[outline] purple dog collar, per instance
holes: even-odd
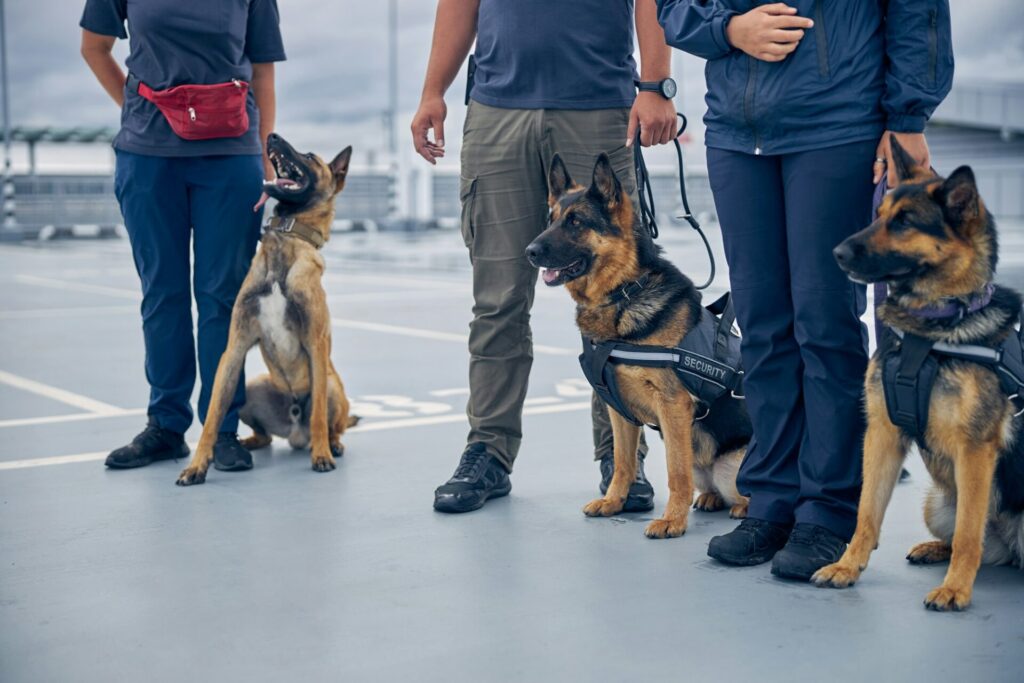
[[[972,295],[967,302],[957,299],[949,299],[943,304],[938,304],[912,309],[906,309],[909,314],[915,317],[930,320],[957,318],[961,319],[967,315],[981,310],[991,302],[995,288],[994,284],[990,283],[980,292]]]

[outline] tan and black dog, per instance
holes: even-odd
[[[563,162],[556,154],[549,172],[550,226],[526,249],[532,265],[543,268],[542,278],[549,287],[564,284],[577,305],[576,322],[584,336],[595,341],[619,340],[638,345],[675,347],[701,317],[701,297],[691,281],[660,254],[660,249],[637,221],[629,195],[624,192],[606,154],[598,157],[589,189],[573,183]],[[640,420],[659,427],[665,440],[670,494],[663,516],[649,524],[645,533],[650,538],[676,537],[685,533],[690,506],[710,512],[730,505],[732,517],[745,517],[748,500],[736,491],[736,475],[751,434],[751,424],[742,400],[729,396],[703,419],[695,420],[695,400],[672,369],[619,364],[615,369],[619,391],[629,410]],[[586,505],[583,512],[589,516],[611,516],[620,512],[636,474],[638,442],[641,428],[609,408],[614,440],[614,474],[605,496]],[[647,284],[624,300],[612,296],[626,284],[643,279]],[[693,501],[695,480],[701,495]]]
[[[328,164],[314,154],[300,154],[279,135],[268,136],[267,149],[278,179],[264,184],[265,193],[277,200],[276,210],[237,297],[233,310],[227,346],[218,366],[207,418],[193,459],[176,482],[183,486],[203,483],[211,461],[218,430],[231,401],[248,351],[258,343],[269,373],[253,380],[246,386],[247,400],[239,415],[255,432],[241,443],[251,450],[269,445],[272,434],[288,438],[293,447],[311,446],[312,468],[320,473],[335,469],[335,458],[344,453],[340,437],[350,424],[349,404],[340,378],[331,361],[331,323],[322,283],[324,261],[318,249],[328,238],[335,211],[335,198],[345,185],[352,149],[348,146]]]
[[[812,580],[820,586],[848,587],[858,579],[878,541],[881,524],[904,458],[914,440],[934,481],[923,507],[926,525],[938,540],[923,542],[910,549],[907,559],[915,565],[950,561],[943,583],[927,594],[924,605],[933,610],[960,610],[970,605],[975,577],[981,563],[1021,564],[1024,545],[1024,444],[1021,423],[992,366],[951,357],[941,357],[931,394],[925,397],[927,415],[922,439],[895,425],[888,412],[882,370],[891,349],[880,348],[870,363],[865,383],[868,424],[864,450],[863,483],[855,535],[841,560],[818,571]],[[885,325],[930,342],[996,348],[1014,332],[1021,312],[1021,295],[1007,288],[991,285],[998,257],[996,226],[978,193],[972,170],[961,166],[946,180],[917,165],[893,139],[895,170],[900,182],[882,203],[877,221],[836,248],[836,259],[854,281],[889,283],[891,293],[878,312]],[[959,309],[957,315],[931,314],[950,306]]]

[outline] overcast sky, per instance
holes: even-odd
[[[386,3],[382,0],[279,0],[285,44],[289,59],[278,70],[278,131],[299,144],[327,154],[351,142],[357,146],[357,160],[369,149],[385,143],[381,113],[386,105]],[[15,125],[117,125],[118,113],[78,55],[82,0],[6,0],[12,115]],[[1024,81],[1024,13],[1021,0],[951,0],[958,79],[995,78]],[[409,148],[407,126],[417,103],[429,48],[435,3],[431,0],[399,0],[400,144]],[[683,83],[683,108],[693,121],[703,113],[702,60],[680,55],[675,60],[677,75]],[[463,81],[461,77],[449,93],[450,122],[446,138],[454,147],[463,115],[462,98]],[[57,166],[68,152],[50,149],[40,156],[45,170]],[[75,159],[99,158],[105,165],[110,155],[78,154]],[[119,41],[118,55],[123,61],[128,41]]]

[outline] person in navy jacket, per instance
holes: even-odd
[[[658,0],[659,21],[670,45],[706,59],[708,172],[723,235],[738,322],[743,334],[744,387],[755,433],[738,478],[739,491],[751,497],[749,516],[733,532],[712,539],[707,554],[731,565],[754,565],[773,559],[772,574],[806,581],[819,567],[837,560],[855,528],[864,429],[860,391],[867,362],[867,331],[859,319],[865,309],[865,287],[849,282],[834,262],[831,250],[847,236],[870,224],[872,188],[891,168],[889,142],[893,135],[922,164],[929,165],[929,153],[924,134],[926,121],[951,88],[953,69],[948,0],[800,0],[769,4],[747,0]]]

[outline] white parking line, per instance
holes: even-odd
[[[140,308],[136,305],[111,305],[109,306],[79,307],[67,308],[63,307],[0,311],[0,320],[54,318],[61,318],[87,316],[93,316],[112,313],[131,313],[138,314]]]
[[[337,318],[332,318],[332,324],[337,327],[378,332],[443,341],[457,342],[461,344],[467,344],[468,334],[453,333],[422,329],[388,324],[359,321]],[[578,355],[578,351],[574,349],[535,344],[533,348],[535,352],[547,355],[572,356]]]
[[[93,414],[97,414],[102,416],[121,413],[123,409],[88,397],[22,377],[0,370],[0,383],[1,383],[79,408]]]
[[[85,293],[100,294],[113,297],[129,299],[139,301],[142,297],[141,292],[134,290],[82,283],[23,274],[16,274],[13,279],[22,283],[66,291],[76,291]]]
[[[83,413],[27,418],[0,420],[0,428],[20,427],[53,424],[120,417],[144,415],[148,409],[143,408],[139,409],[129,409],[100,413]]]
[[[348,430],[346,434],[397,429],[453,423],[465,422],[467,417],[463,414],[444,415],[399,419],[368,423]],[[106,458],[108,451],[86,453],[0,462],[0,471],[14,470],[77,463],[99,461]],[[591,405],[590,401],[573,403],[565,403],[524,408],[523,415],[527,416],[566,412],[590,409]],[[195,443],[189,446],[195,449]]]

